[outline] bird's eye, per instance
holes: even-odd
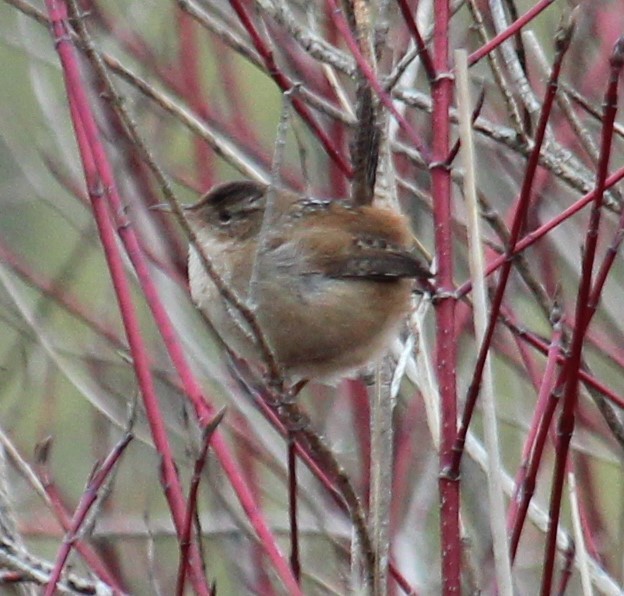
[[[218,219],[220,224],[226,224],[230,223],[232,219],[232,215],[229,211],[225,210],[221,210],[218,214]]]

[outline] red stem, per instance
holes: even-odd
[[[558,596],[565,596],[572,573],[573,569],[573,564],[576,552],[574,541],[570,540],[568,546],[564,552],[564,565],[561,574],[558,588],[556,592]]]
[[[344,15],[338,7],[336,0],[327,0],[330,10],[330,15],[337,28],[342,35],[349,49],[362,73],[383,104],[397,121],[403,131],[420,154],[425,163],[429,163],[431,160],[430,151],[416,131],[407,120],[395,107],[392,99],[382,86],[375,73],[362,54],[357,41],[351,31]]]
[[[182,596],[184,592],[184,587],[188,563],[188,553],[191,541],[192,522],[197,510],[197,500],[202,473],[207,460],[208,451],[214,432],[221,421],[225,412],[225,407],[215,417],[215,419],[205,428],[201,451],[196,459],[195,463],[189,491],[188,503],[185,520],[180,539],[180,561],[179,565],[176,592],[176,596]]]
[[[521,190],[514,216],[507,248],[502,258],[502,265],[491,309],[487,328],[479,352],[472,379],[470,384],[454,450],[455,454],[451,470],[453,474],[458,474],[466,436],[479,392],[484,368],[513,264],[513,256],[526,218],[532,195],[532,188],[539,162],[539,157],[555,97],[564,56],[570,41],[569,30],[567,34],[557,36],[557,50],[535,136],[534,146],[529,157]]]
[[[107,161],[102,147],[99,142],[97,126],[90,110],[87,95],[82,86],[81,78],[67,25],[67,14],[65,5],[60,5],[54,0],[46,0],[58,53],[62,63],[72,120],[80,151],[88,191],[118,302],[121,315],[131,351],[133,364],[146,409],[154,442],[162,458],[163,471],[170,489],[165,493],[178,531],[183,520],[185,505],[164,424],[161,416],[150,369],[149,359],[142,336],[120,252],[104,198],[106,188],[112,198],[112,177],[109,171],[104,171]],[[208,594],[208,588],[201,573],[201,566],[195,550],[194,571],[194,584],[200,593]]]
[[[334,161],[329,163],[329,176],[328,185],[333,197],[343,197],[348,195],[348,190],[345,178],[340,171]],[[338,148],[342,148],[347,146],[347,131],[345,126],[340,122],[332,120],[330,127],[330,132]],[[334,22],[330,17],[330,8],[325,4],[324,6],[326,26],[326,35],[327,41],[333,45],[337,45],[339,35]],[[326,82],[328,90],[325,94],[328,98],[338,102],[338,98],[334,89]]]
[[[522,464],[516,478],[514,494],[511,500],[508,512],[508,529],[510,533],[510,554],[512,562],[514,561],[529,505],[534,492],[537,474],[541,462],[547,434],[556,404],[556,400],[553,391],[557,381],[553,378],[561,352],[562,320],[555,323],[542,383],[539,392],[534,414],[530,426],[531,432],[527,435],[523,450]]]
[[[453,246],[450,171],[444,166],[450,150],[450,121],[449,114],[453,93],[453,85],[449,70],[449,43],[450,9],[448,0],[436,2],[433,48],[434,67],[438,76],[432,83],[432,129],[436,131],[432,144],[433,159],[431,171],[436,260],[438,268],[437,275],[437,285],[440,297],[436,304],[436,369],[441,403],[439,481],[442,593],[447,594],[459,594],[461,589],[461,566],[462,552],[459,523],[459,477],[452,474],[453,448],[457,432],[456,351],[455,330],[455,312],[456,300],[452,296],[453,286]]]
[[[182,11],[178,11],[179,43],[179,69],[182,83],[186,93],[186,99],[194,111],[204,120],[209,120],[210,116],[209,108],[203,100],[200,74],[201,70],[199,62],[200,53],[196,33],[196,25],[191,16]],[[195,165],[196,176],[199,181],[201,188],[208,189],[214,182],[212,151],[203,139],[195,137],[194,141]]]
[[[68,532],[59,549],[51,575],[45,591],[44,596],[50,596],[54,594],[63,569],[75,542],[79,531],[88,513],[98,497],[98,492],[132,439],[132,434],[127,434],[113,449],[102,465],[98,467],[90,479],[75,512]]]
[[[529,233],[517,242],[513,250],[509,252],[496,257],[487,265],[485,273],[488,276],[505,264],[508,259],[520,253],[531,246],[550,232],[586,206],[588,204],[595,200],[596,190],[594,189],[582,197],[572,205],[558,215],[535,230]],[[609,176],[605,182],[605,189],[612,187],[624,178],[624,166]],[[472,288],[472,283],[468,280],[455,291],[458,298],[465,296]]]
[[[71,40],[66,28],[67,12],[54,0],[47,0],[55,37],[64,72],[76,134],[78,139],[95,215],[128,338],[135,368],[155,445],[162,458],[165,492],[178,534],[183,526],[186,506],[172,455],[150,372],[149,360],[141,334],[130,290],[106,205],[102,200],[102,182],[116,219],[118,232],[136,272],[143,292],[175,368],[194,407],[200,424],[204,426],[214,415],[213,409],[204,400],[200,386],[191,371],[165,308],[160,300],[136,236],[123,208],[123,203],[118,195],[112,170],[100,141],[97,128],[82,83]],[[213,447],[237,495],[244,510],[284,584],[294,594],[300,593],[296,582],[235,461],[222,438],[217,433],[213,440]],[[201,568],[197,547],[194,543],[191,548],[191,580],[198,593],[208,594],[209,590]]]
[[[624,397],[619,395],[596,378],[584,370],[579,370],[579,378],[586,384],[599,392],[619,407],[624,409]],[[513,324],[514,332],[520,336],[530,345],[545,355],[548,351],[548,346],[545,341],[534,334]],[[560,355],[557,361],[561,364],[565,364],[565,356]]]
[[[418,55],[420,58],[430,83],[436,78],[436,72],[431,57],[424,41],[419,31],[411,10],[407,3],[407,0],[397,0],[408,29],[413,38],[418,50]]]
[[[272,50],[266,44],[249,16],[240,0],[229,0],[232,7],[250,36],[253,44],[264,62],[267,72],[283,92],[293,92],[291,100],[293,106],[297,112],[308,125],[319,140],[328,154],[340,168],[346,177],[350,178],[353,174],[352,169],[333,142],[315,119],[308,107],[296,94],[296,85],[278,67],[275,62]]]
[[[555,0],[540,0],[537,4],[511,24],[508,28],[497,35],[491,40],[473,53],[468,58],[469,67],[475,64],[481,59],[499,46],[506,40],[517,33],[527,24],[552,4]]]
[[[52,480],[46,467],[37,471],[54,515],[56,519],[66,534],[69,535],[72,522],[63,498],[56,485]],[[84,540],[76,539],[73,544],[83,560],[89,566],[89,570],[119,593],[124,592],[116,577],[111,574],[106,565],[101,559],[98,553],[87,543]]]
[[[358,380],[348,380],[344,382],[343,386],[348,394],[353,420],[353,429],[359,455],[358,459],[361,463],[362,502],[366,503],[370,503],[370,482],[371,460],[370,405],[370,401],[367,389],[363,382]]]
[[[600,158],[598,164],[596,188],[585,240],[581,273],[581,279],[577,298],[575,326],[571,342],[570,353],[564,371],[564,387],[562,411],[559,421],[555,465],[551,493],[549,530],[547,536],[541,592],[542,596],[548,596],[551,592],[552,581],[556,551],[556,541],[569,446],[575,426],[575,412],[578,401],[578,383],[585,335],[594,311],[590,308],[591,280],[597,246],[602,203],[605,190],[612,143],[614,121],[617,112],[618,94],[618,86],[621,69],[624,64],[624,37],[619,39],[614,48],[610,63],[610,76],[605,96]]]

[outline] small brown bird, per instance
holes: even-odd
[[[281,189],[275,189],[269,193],[267,187],[253,182],[232,182],[215,187],[187,210],[188,220],[206,254],[224,282],[254,313],[266,339],[290,381],[303,379],[332,382],[355,371],[384,353],[409,309],[413,283],[409,278],[427,279],[431,274],[411,252],[413,239],[406,217],[389,210],[372,206],[354,206],[348,202],[311,200]],[[191,246],[189,253],[189,279],[192,298],[227,345],[243,358],[254,361],[260,358],[259,349],[247,323],[236,309],[227,303],[205,270],[195,249]]]

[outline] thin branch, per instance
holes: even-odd
[[[581,368],[583,344],[586,332],[594,312],[589,304],[592,288],[592,275],[598,240],[602,203],[606,186],[613,134],[613,124],[617,112],[618,100],[618,86],[621,70],[624,65],[624,37],[619,39],[614,48],[610,62],[610,76],[606,92],[600,155],[597,172],[596,188],[585,240],[580,282],[576,306],[575,326],[571,341],[570,351],[564,371],[562,412],[559,419],[555,466],[550,505],[551,527],[548,534],[545,552],[541,592],[542,596],[550,594],[554,570],[556,533],[561,511],[561,502],[569,445],[574,431],[578,398],[578,386],[579,372]]]

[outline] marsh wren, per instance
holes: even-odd
[[[283,189],[271,189],[254,182],[231,182],[213,188],[197,203],[187,208],[188,221],[205,253],[228,288],[253,311],[264,336],[289,380],[309,379],[332,382],[357,370],[382,354],[396,334],[410,306],[414,278],[430,278],[429,270],[411,253],[413,238],[406,218],[392,210],[371,206],[356,206],[344,201],[322,201],[304,198]],[[191,246],[189,253],[189,279],[192,298],[230,349],[247,360],[257,361],[261,355],[247,322],[233,306],[228,304],[205,269],[195,248]]]

